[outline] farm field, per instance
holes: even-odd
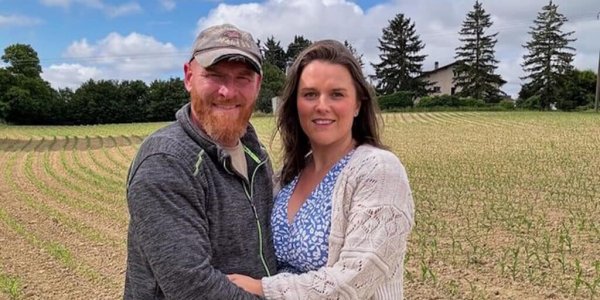
[[[409,241],[405,275],[406,299],[600,299],[600,115],[588,113],[486,112],[384,113],[384,141],[400,158],[407,169],[416,205],[416,225]],[[129,164],[144,137],[166,123],[148,123],[73,127],[65,126],[0,126],[0,299],[121,299],[124,281],[126,240],[128,216],[125,198],[125,180]],[[270,144],[275,120],[271,117],[256,117],[252,121],[277,164],[280,150],[277,140]]]

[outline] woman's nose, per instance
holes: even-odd
[[[317,111],[321,112],[323,111],[327,111],[328,108],[327,97],[326,95],[320,95],[317,100],[316,107],[315,107]]]

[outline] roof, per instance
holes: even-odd
[[[452,67],[458,64],[458,61],[455,61],[451,63],[440,67],[439,67],[436,69],[431,70],[422,72],[423,73],[419,76],[417,77],[422,77],[438,72]]]

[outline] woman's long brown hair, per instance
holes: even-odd
[[[297,107],[297,96],[299,80],[304,69],[311,62],[317,60],[323,61],[344,66],[350,73],[355,85],[357,99],[360,103],[360,110],[352,125],[352,136],[358,145],[367,144],[382,148],[384,147],[380,139],[379,130],[379,125],[377,117],[379,111],[372,88],[364,78],[360,65],[352,53],[340,42],[333,40],[323,40],[314,43],[300,53],[289,70],[281,99],[281,104],[278,110],[277,130],[280,134],[284,148],[283,166],[280,181],[282,185],[288,184],[306,165],[305,157],[310,150],[310,144],[308,138],[301,128]]]

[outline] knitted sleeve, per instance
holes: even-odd
[[[397,292],[396,299],[401,297],[402,287],[403,260],[408,236],[414,223],[414,206],[406,172],[399,160],[393,153],[378,149],[374,151],[355,153],[360,156],[350,161],[339,181],[342,186],[335,189],[332,227],[330,238],[330,255],[327,265],[315,271],[297,275],[284,273],[262,279],[263,291],[267,299],[369,299],[380,286],[391,279],[399,281]]]

